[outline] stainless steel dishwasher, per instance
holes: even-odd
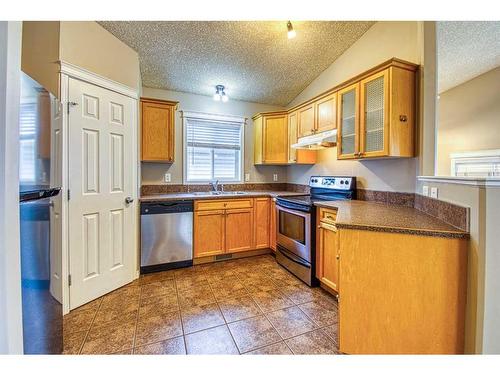
[[[183,201],[153,202],[141,202],[141,273],[146,273],[175,268],[191,266],[193,263],[193,201],[181,200]]]

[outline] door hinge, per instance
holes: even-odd
[[[74,106],[76,106],[79,104],[75,102],[68,102],[67,105],[67,111],[68,115],[70,112],[70,108]]]
[[[72,281],[71,274],[69,274],[68,277],[68,285],[71,286],[72,285]]]
[[[67,199],[69,202],[71,195],[70,194],[70,190],[68,188],[67,195]]]

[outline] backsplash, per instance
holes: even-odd
[[[207,184],[197,185],[169,184],[171,185],[145,185],[141,186],[141,195],[160,194],[177,193],[198,192],[209,191],[211,187]],[[249,191],[287,191],[287,183],[248,183],[246,184],[221,184],[225,191],[238,191],[242,190]]]
[[[465,231],[469,231],[469,222],[470,208],[443,201],[418,194],[415,194],[415,203],[414,207],[427,214],[435,217],[447,223]]]
[[[372,201],[389,204],[401,205],[410,207],[414,207],[415,193],[405,193],[385,191],[368,190],[362,189],[357,189],[357,199],[365,201]]]

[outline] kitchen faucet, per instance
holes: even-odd
[[[220,181],[216,180],[211,182],[208,184],[212,187],[212,191],[216,193],[218,193],[218,188],[219,182]]]

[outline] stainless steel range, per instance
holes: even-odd
[[[276,198],[277,216],[277,245],[276,258],[279,263],[307,284],[311,286],[316,285],[315,270],[316,208],[313,202],[320,201],[326,201],[355,199],[356,191],[356,178],[340,176],[312,176],[309,182],[310,194],[306,195]]]

